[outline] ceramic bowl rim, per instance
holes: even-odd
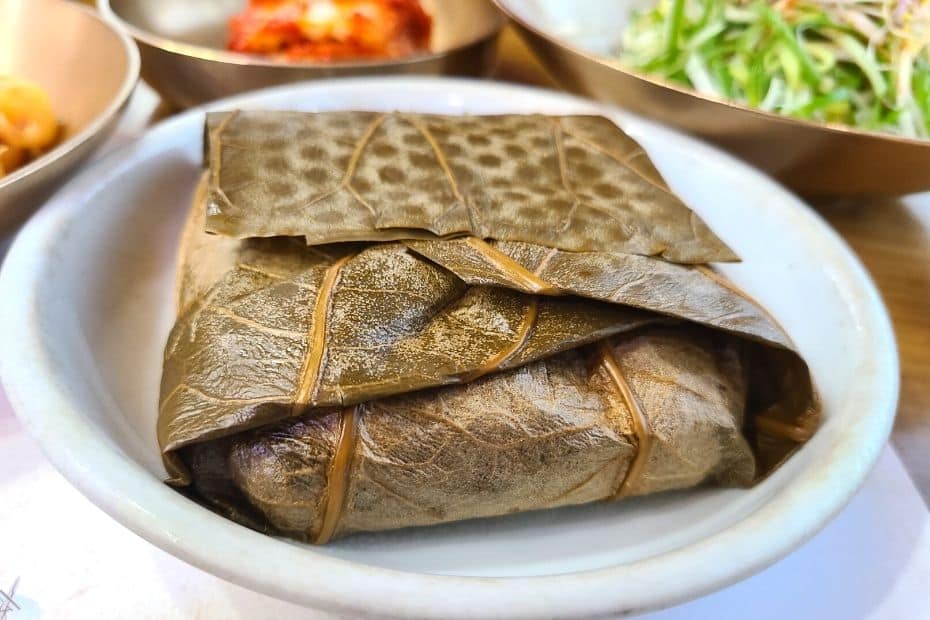
[[[135,142],[106,156],[73,180],[22,231],[0,272],[0,339],[8,345],[0,361],[3,386],[22,421],[56,467],[95,504],[144,538],[186,561],[239,584],[292,602],[345,612],[403,616],[464,617],[480,603],[482,612],[499,616],[575,617],[638,612],[674,604],[718,589],[761,570],[808,540],[846,505],[874,465],[890,434],[898,393],[898,358],[890,320],[875,285],[851,250],[819,216],[767,177],[712,147],[658,126],[654,129],[682,139],[697,156],[712,156],[742,170],[793,206],[785,212],[801,234],[819,240],[818,251],[839,265],[830,273],[856,297],[864,326],[863,340],[877,364],[875,375],[866,377],[854,388],[865,395],[860,422],[847,429],[829,454],[843,456],[836,463],[819,454],[817,463],[828,464],[820,475],[798,480],[781,493],[776,506],[769,502],[727,530],[671,552],[630,563],[576,573],[498,578],[447,576],[406,572],[349,562],[258,534],[211,514],[152,479],[152,475],[85,420],[81,406],[71,398],[35,310],[41,267],[82,207],[83,198],[128,170],[134,156],[200,124],[204,109],[255,105],[282,95],[340,88],[370,92],[404,88],[420,94],[427,88],[473,97],[530,95],[587,110],[614,110],[576,97],[523,86],[447,78],[368,78],[287,85],[232,97],[164,121]],[[194,530],[205,522],[223,546],[198,539]],[[243,560],[250,552],[262,552],[262,571]],[[664,585],[660,593],[642,585],[650,582]]]

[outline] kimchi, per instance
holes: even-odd
[[[295,60],[336,61],[358,59],[398,58],[428,50],[432,21],[417,0],[249,0],[248,8],[230,20],[229,49],[239,52],[263,54]]]

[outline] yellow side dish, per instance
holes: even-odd
[[[37,85],[14,77],[0,75],[0,178],[40,154],[54,144],[59,134],[59,124],[54,114],[50,100],[46,92]]]

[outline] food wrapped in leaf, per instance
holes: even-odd
[[[573,251],[604,251],[656,255],[674,262],[697,263],[736,260],[735,255],[668,187],[641,147],[608,119],[592,116],[445,116],[418,114],[355,112],[305,113],[240,111],[208,114],[206,147],[209,166],[207,230],[233,237],[304,236],[311,245],[348,241],[379,241],[464,235],[510,241],[521,241]]]
[[[319,543],[350,533],[422,525],[619,498],[703,484],[749,485],[757,474],[751,448],[741,433],[746,385],[738,346],[703,328],[654,327],[609,339],[589,349],[577,349],[480,380],[286,418],[274,424],[182,448],[178,453],[191,470],[194,491],[247,524]]]
[[[531,243],[462,238],[307,246],[304,240],[284,237],[240,240],[201,232],[208,209],[198,202],[186,227],[179,270],[179,317],[166,348],[158,434],[172,482],[224,514],[254,528],[322,543],[354,532],[382,530],[618,498],[704,484],[747,485],[768,472],[809,437],[818,423],[817,403],[807,368],[780,327],[762,308],[710,269],[624,252],[574,252]]]

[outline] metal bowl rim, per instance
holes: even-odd
[[[80,131],[64,140],[52,149],[27,164],[0,178],[0,191],[65,157],[96,136],[116,115],[126,102],[136,86],[140,73],[141,63],[138,50],[134,42],[123,32],[109,23],[90,8],[69,2],[60,2],[66,10],[75,10],[98,22],[121,43],[127,63],[127,69],[123,77],[123,81],[116,95],[105,108],[101,111]]]
[[[392,66],[412,65],[442,58],[456,52],[484,42],[498,35],[505,24],[505,19],[498,11],[494,18],[494,22],[486,33],[462,44],[442,51],[413,55],[397,59],[383,60],[367,60],[328,62],[285,61],[182,42],[156,34],[136,26],[119,15],[112,7],[109,0],[97,0],[97,8],[105,18],[127,32],[138,41],[154,48],[170,53],[200,60],[242,66],[270,67],[288,69],[342,69],[346,70],[361,69],[374,69]],[[491,4],[492,10],[497,5]]]
[[[728,99],[700,93],[695,90],[625,67],[619,62],[608,57],[588,51],[565,39],[532,25],[517,15],[509,6],[509,0],[492,0],[498,9],[509,19],[520,27],[553,45],[598,65],[648,83],[677,93],[720,105],[782,124],[846,135],[871,138],[924,148],[930,148],[930,139],[907,137],[889,133],[858,128],[840,123],[828,122],[819,122],[795,118],[761,110]]]

